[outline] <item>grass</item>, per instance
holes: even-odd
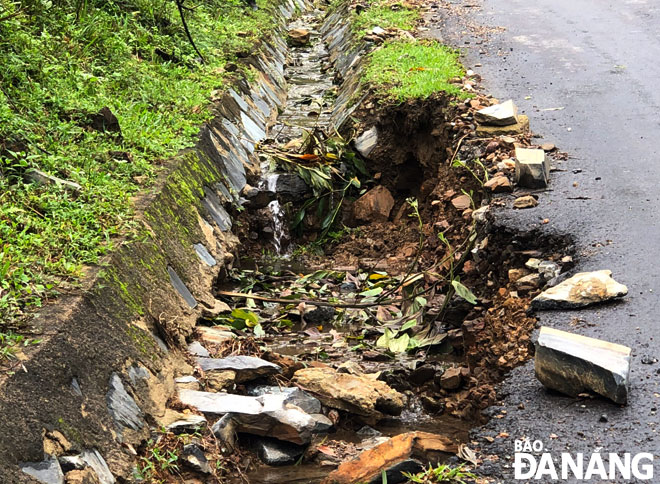
[[[224,88],[230,75],[224,69],[241,51],[248,52],[273,19],[268,0],[258,0],[259,11],[250,10],[241,0],[199,0],[185,14],[192,34],[207,63],[202,64],[185,35],[173,0],[96,0],[26,1],[0,0],[0,189],[0,339],[11,328],[20,328],[34,310],[79,279],[83,264],[93,264],[112,247],[115,236],[130,227],[132,218],[131,198],[140,189],[149,186],[163,160],[194,144],[200,125],[211,117],[210,100],[214,91]],[[89,118],[106,106],[118,119],[122,133],[99,132],[91,128]],[[38,185],[29,181],[29,172],[35,168],[82,185],[78,193],[56,185]]]
[[[417,474],[403,473],[409,480],[409,482],[420,484],[442,483],[451,484],[466,484],[468,479],[471,483],[477,476],[464,470],[463,465],[452,467],[445,465],[438,465],[436,468],[429,465],[429,468]]]
[[[404,30],[410,30],[414,28],[416,23],[420,16],[419,11],[404,6],[397,2],[389,2],[386,0],[371,0],[365,9],[359,13],[354,13],[351,25],[354,31],[364,36],[375,27],[380,27],[384,29],[392,28],[396,28]]]
[[[382,47],[371,53],[363,76],[363,80],[375,87],[377,91],[389,98],[401,101],[418,98],[423,99],[439,91],[460,97],[467,97],[466,93],[462,92],[460,85],[449,83],[451,79],[464,76],[464,71],[459,61],[459,55],[456,51],[433,40],[413,41],[395,40],[384,43]]]

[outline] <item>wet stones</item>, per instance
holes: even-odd
[[[359,416],[381,418],[383,413],[391,415],[399,415],[403,409],[404,403],[404,397],[384,383],[365,376],[340,373],[333,369],[329,368],[309,368],[298,370],[294,375],[293,382],[300,387],[316,396],[324,405],[334,408],[347,411]]]
[[[440,387],[446,390],[455,390],[459,388],[462,382],[462,375],[461,368],[455,367],[451,367],[443,372],[439,379],[439,383]]]
[[[179,394],[180,399],[184,404],[193,406],[203,413],[221,415],[232,414],[231,418],[236,424],[236,431],[271,437],[298,444],[304,444],[310,442],[312,434],[318,431],[319,422],[327,424],[320,416],[310,416],[298,407],[285,403],[287,395],[280,395],[268,394],[257,397],[246,396],[223,393],[212,393],[187,390],[182,390]]]
[[[587,391],[594,392],[619,404],[625,404],[627,400],[631,355],[631,348],[605,341],[574,334],[542,326],[536,346],[535,367],[536,376],[544,386],[571,396],[576,396]]]
[[[288,201],[299,202],[305,200],[311,193],[311,188],[298,174],[283,173],[277,175],[277,179],[275,185],[275,190],[278,197],[284,202],[290,202]]]
[[[233,356],[225,358],[197,358],[197,362],[203,371],[208,372],[216,372],[231,371],[235,373],[235,381],[242,382],[253,380],[257,378],[273,375],[278,373],[282,370],[278,365],[256,357],[248,356]]]
[[[549,164],[548,159],[544,150],[540,149],[516,148],[515,153],[515,181],[519,186],[527,188],[543,188],[547,186],[549,178]]]
[[[258,441],[255,446],[258,456],[266,465],[277,466],[294,464],[303,454],[306,448],[305,446],[301,446],[287,442],[282,442],[274,439],[264,438]]]
[[[296,28],[288,31],[288,35],[289,41],[291,45],[300,47],[304,46],[308,44],[310,40],[310,33],[308,30],[301,28]]]
[[[382,222],[386,222],[389,218],[392,209],[394,205],[394,198],[388,189],[382,185],[374,188],[369,191],[357,200],[354,205],[354,215],[356,220],[363,223]]]
[[[554,309],[571,309],[584,307],[593,304],[606,301],[626,295],[628,291],[626,286],[615,281],[610,270],[601,270],[599,271],[578,273],[570,278],[544,291],[532,300],[532,307],[537,310]]]

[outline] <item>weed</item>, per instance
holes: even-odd
[[[394,40],[383,43],[382,47],[371,53],[363,75],[363,81],[375,87],[381,94],[399,101],[417,98],[425,99],[434,93],[442,91],[460,98],[466,98],[467,94],[461,91],[460,85],[449,82],[454,78],[464,76],[464,71],[458,59],[458,52],[433,40],[416,41]]]
[[[474,168],[470,166],[467,162],[462,161],[458,158],[453,161],[452,166],[465,169],[477,180],[482,187],[489,179],[488,171],[482,162],[479,158],[473,159]],[[483,176],[479,175],[483,172]]]
[[[19,2],[0,0],[0,114],[0,317],[1,327],[15,327],[49,299],[56,296],[64,281],[69,287],[81,274],[82,264],[94,264],[112,248],[114,236],[133,227],[131,198],[140,188],[150,185],[164,159],[195,143],[199,126],[211,117],[211,94],[227,85],[226,64],[234,61],[237,53],[249,51],[272,20],[269,0],[258,0],[259,10],[246,9],[241,0],[203,0],[186,12],[186,20],[198,47],[207,62],[202,65],[184,33],[175,2],[160,0],[111,0]],[[56,184],[38,184],[30,182],[30,171],[37,169],[81,185],[76,193]],[[117,117],[120,131],[109,132],[93,127],[92,120],[105,106]]]
[[[464,466],[460,465],[457,467],[451,467],[447,465],[439,465],[436,467],[430,466],[422,472],[415,474],[403,472],[404,476],[408,478],[410,482],[422,484],[440,483],[453,484],[467,484],[466,479],[472,480],[478,478],[474,474],[464,470]]]
[[[396,28],[404,30],[410,30],[414,28],[416,22],[420,16],[418,11],[404,6],[400,3],[396,2],[389,2],[385,0],[372,0],[367,7],[359,13],[355,13],[351,24],[354,32],[364,35],[375,27],[379,27],[385,29],[392,28]]]

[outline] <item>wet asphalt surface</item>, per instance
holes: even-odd
[[[600,399],[575,399],[546,391],[534,377],[532,361],[514,371],[499,390],[503,406],[488,409],[496,417],[473,435],[485,455],[497,455],[500,459],[479,469],[505,483],[515,482],[510,466],[514,453],[514,438],[539,439],[555,458],[562,452],[655,453],[655,476],[650,482],[660,482],[660,442],[658,438],[660,394],[660,363],[642,364],[644,356],[660,358],[660,229],[657,218],[660,213],[660,63],[660,2],[641,0],[624,1],[566,0],[457,0],[434,10],[432,34],[464,51],[464,64],[482,76],[484,89],[502,101],[512,97],[522,112],[530,117],[532,131],[543,136],[538,142],[551,142],[570,155],[570,160],[555,164],[550,189],[540,194],[539,207],[520,211],[506,210],[499,215],[511,225],[523,228],[538,226],[543,219],[549,219],[546,230],[569,234],[577,241],[577,271],[611,269],[616,280],[627,285],[630,293],[622,302],[579,311],[539,313],[541,324],[630,346],[633,350],[629,404],[623,408]],[[505,28],[477,36],[483,26]],[[462,6],[465,15],[457,18],[455,8]],[[611,482],[649,482],[619,478]],[[601,478],[578,482],[604,482]],[[556,482],[546,478],[532,482]]]

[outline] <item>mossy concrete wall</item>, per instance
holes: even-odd
[[[214,119],[202,128],[197,146],[169,161],[151,194],[144,195],[135,203],[139,209],[134,230],[99,267],[90,269],[82,288],[44,307],[34,323],[43,332],[43,341],[28,352],[22,369],[2,379],[0,386],[0,483],[32,482],[19,468],[21,462],[41,462],[47,453],[78,453],[87,449],[98,449],[120,482],[130,482],[135,460],[134,448],[149,434],[149,427],[158,424],[168,398],[174,394],[172,374],[175,368],[186,368],[181,350],[201,314],[214,308],[213,283],[241,252],[236,237],[231,233],[232,216],[238,209],[239,194],[249,178],[258,172],[258,161],[254,153],[255,143],[261,139],[287,96],[283,71],[286,57],[285,24],[295,11],[306,8],[302,0],[286,0],[275,16],[272,34],[248,61],[254,68],[255,80],[237,82],[214,107]],[[116,408],[117,395],[137,402],[137,415],[127,416]],[[47,436],[60,431],[72,448],[64,449]]]

